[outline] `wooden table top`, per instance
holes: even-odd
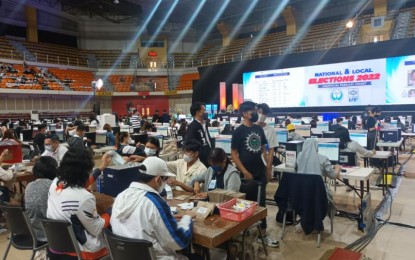
[[[207,248],[214,248],[235,236],[241,232],[247,229],[259,221],[267,217],[267,209],[263,207],[257,206],[254,214],[246,219],[240,222],[223,219],[218,215],[213,215],[209,216],[204,220],[194,219],[193,226],[193,243],[200,245]],[[173,199],[171,200],[167,200],[167,203],[171,206],[175,206],[186,201],[180,201],[180,200]],[[174,198],[180,195],[187,194],[191,195],[192,194],[180,191],[174,191]],[[178,206],[178,214],[186,214]]]

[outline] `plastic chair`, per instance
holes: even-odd
[[[262,185],[262,183],[258,181],[253,180],[241,179],[241,181],[240,192],[246,194],[245,199],[247,200],[256,201],[258,205],[260,204],[260,200]],[[242,249],[243,259],[245,256],[244,252],[245,241],[245,237],[247,232],[250,228],[257,227],[265,253],[268,257],[268,254],[264,239],[262,235],[261,234],[261,222],[258,222],[249,228],[243,231],[242,242]]]
[[[104,235],[106,243],[110,253],[111,259],[116,260],[136,260],[134,259],[151,260],[156,259],[153,249],[153,244],[148,241],[140,239],[134,239],[122,237],[114,234],[108,229],[104,229]]]
[[[10,249],[11,245],[17,249],[22,250],[32,250],[32,254],[30,259],[34,259],[35,252],[48,246],[48,243],[43,241],[38,241],[31,225],[31,223],[23,207],[5,205],[1,205],[0,207],[4,214],[10,229],[10,234],[9,243],[3,256],[3,260],[7,259],[7,256]]]
[[[42,225],[44,229],[47,238],[49,242],[49,248],[55,251],[62,252],[75,252],[79,260],[82,260],[81,253],[77,240],[73,231],[71,223],[63,220],[42,219]]]

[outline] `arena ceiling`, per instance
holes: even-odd
[[[242,27],[251,27],[268,21],[273,15],[280,5],[284,4],[292,6],[295,15],[298,22],[306,21],[311,13],[315,10],[317,6],[324,3],[323,7],[319,13],[318,19],[323,19],[327,21],[331,19],[346,19],[354,17],[359,12],[369,12],[373,11],[373,0],[268,0],[230,0],[220,17],[219,20],[234,26],[244,14],[248,13]],[[101,16],[116,23],[141,23],[156,6],[159,0],[42,0],[46,2],[59,2],[62,7],[62,11],[75,15]],[[202,31],[206,29],[212,21],[213,17],[218,13],[227,0],[161,0],[160,4],[151,19],[151,23],[158,24],[167,17],[167,24],[176,24],[177,28],[184,27],[195,12],[198,12],[190,27],[191,28]],[[413,6],[415,5],[415,0],[388,0],[388,9],[394,9]],[[282,15],[280,15],[274,19],[278,26],[286,25]],[[249,7],[253,8],[248,12]]]

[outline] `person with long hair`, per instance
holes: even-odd
[[[146,155],[143,149],[139,143],[135,146],[129,145],[134,141],[132,141],[128,132],[121,132],[116,135],[116,142],[117,150],[118,154],[126,156],[137,155],[144,157],[146,157]]]
[[[89,118],[90,122],[90,126],[96,127],[98,128],[100,124],[100,123],[95,114],[92,114],[92,116],[91,114]]]
[[[54,179],[49,189],[49,193],[47,209],[47,217],[51,219],[62,220],[70,222],[75,230],[81,231],[75,233],[81,253],[83,259],[100,259],[108,253],[102,231],[102,229],[109,227],[110,216],[107,212],[99,216],[97,212],[96,199],[86,188],[90,183],[90,177],[94,164],[91,151],[84,149],[69,149],[61,162],[59,169],[57,178]],[[75,252],[59,252],[49,247],[48,255],[50,259],[58,259],[67,258],[71,256],[76,256]]]
[[[3,137],[0,142],[0,144],[3,143],[8,142],[12,144],[21,144],[21,141],[17,139],[13,130],[9,129],[8,129],[4,132]]]
[[[129,161],[132,162],[141,162],[145,159],[152,156],[159,157],[159,156],[161,149],[160,143],[158,139],[158,138],[151,136],[146,140],[144,151],[146,155],[145,157],[137,155],[132,155],[129,157]]]

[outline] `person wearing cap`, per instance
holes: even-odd
[[[45,144],[45,150],[42,154],[41,156],[49,156],[53,158],[57,161],[59,167],[60,161],[61,161],[68,150],[67,148],[62,145],[60,145],[59,137],[56,135],[48,135],[50,136],[46,136],[44,144]]]
[[[130,184],[129,188],[120,193],[116,198],[112,209],[111,224],[114,234],[121,236],[130,238],[147,240],[153,244],[154,252],[157,259],[186,259],[186,256],[177,253],[176,251],[185,248],[191,243],[193,230],[192,225],[192,217],[189,215],[184,215],[178,222],[172,214],[169,206],[159,194],[164,188],[169,177],[174,177],[175,175],[169,172],[167,166],[166,162],[159,158],[153,156],[145,159],[139,169],[136,180]]]
[[[295,125],[293,124],[289,124],[287,125],[288,135],[288,141],[304,141],[305,139],[299,134],[295,132]]]
[[[260,197],[260,206],[265,207],[267,175],[265,165],[262,156],[266,154],[265,146],[267,142],[264,132],[261,126],[254,124],[258,121],[257,104],[251,101],[245,101],[240,106],[240,111],[243,118],[243,123],[233,132],[231,142],[231,156],[233,161],[236,165],[238,170],[242,173],[243,178],[260,182],[262,187]],[[266,219],[263,219],[261,225],[261,235],[268,246],[273,247],[279,247],[279,242],[266,233],[267,226]],[[257,242],[263,242],[259,237]]]

